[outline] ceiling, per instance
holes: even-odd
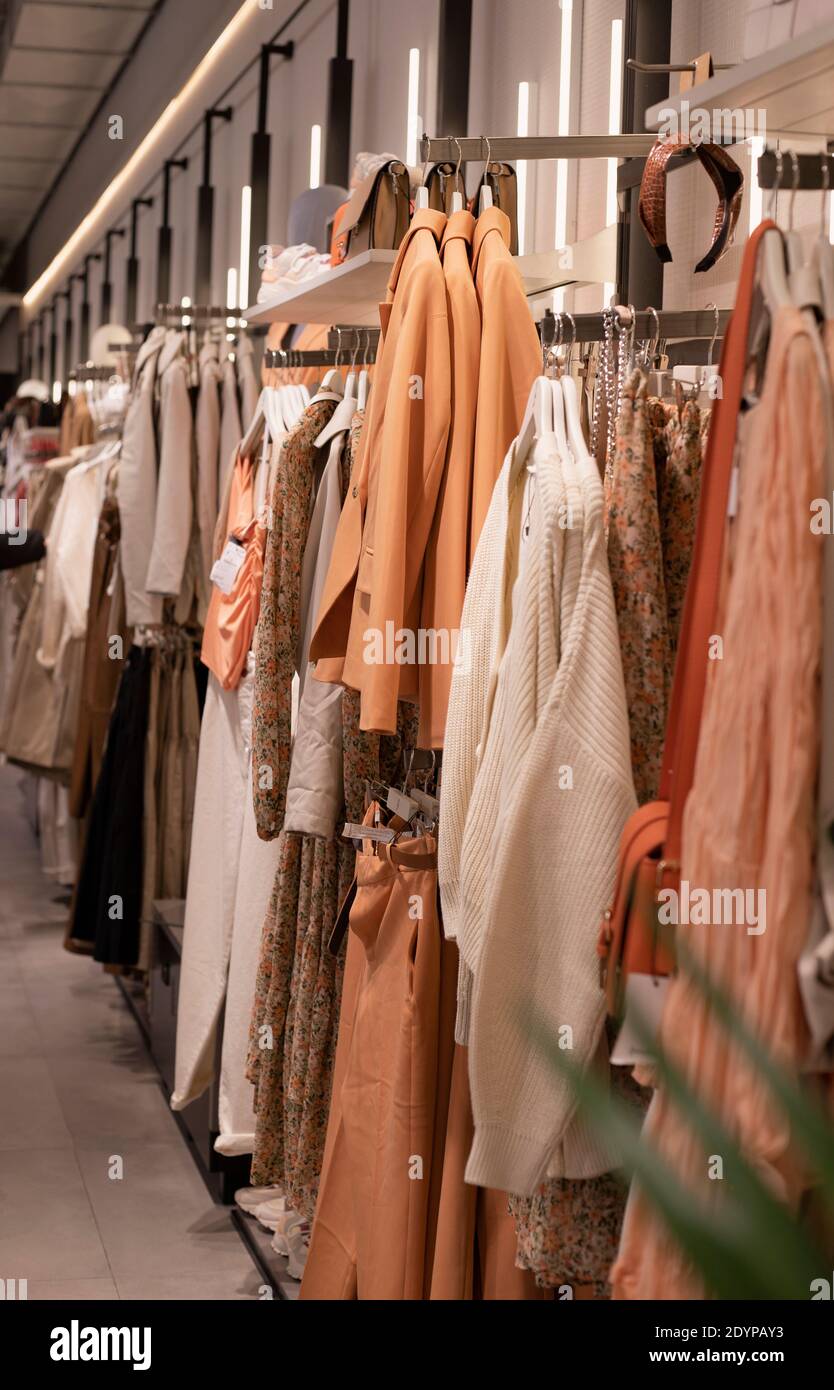
[[[71,154],[93,114],[132,51],[159,0],[17,0],[0,0],[0,271],[6,263]],[[107,139],[106,116],[113,113],[103,111],[101,139]]]

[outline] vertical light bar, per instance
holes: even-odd
[[[310,170],[309,185],[312,190],[321,186],[321,160],[322,138],[322,126],[315,123],[311,128],[310,147]]]
[[[609,135],[620,135],[621,117],[622,83],[623,20],[617,19],[612,21],[611,32],[609,97]],[[607,163],[606,226],[617,221],[617,177],[618,159],[610,158]]]
[[[763,191],[758,182],[758,160],[764,152],[765,142],[762,137],[751,137],[750,142],[750,156],[751,160],[750,169],[749,218],[749,230],[751,234],[761,221],[763,216]]]
[[[418,145],[421,133],[420,128],[419,103],[420,81],[420,49],[412,48],[409,53],[408,98],[406,148],[406,162],[413,167],[418,163]]]
[[[527,249],[526,235],[527,225],[528,161],[520,160],[516,163],[517,195],[518,253],[523,256]],[[517,136],[522,137],[529,136],[530,112],[530,83],[525,81],[518,83],[517,125]]]
[[[572,67],[572,34],[573,0],[561,0],[560,62],[557,125],[557,135],[564,136],[569,135]],[[556,194],[555,245],[558,250],[567,244],[567,216],[568,160],[556,160]],[[560,313],[565,307],[565,289],[556,289],[553,294],[553,310]]]
[[[52,394],[52,400],[55,405],[59,405],[62,397],[62,383],[58,380],[53,381]]]
[[[227,294],[226,296],[227,308],[233,310],[237,308],[238,291],[237,287],[238,281],[238,272],[236,267],[230,267],[227,272]],[[227,327],[234,328],[237,322],[236,317],[232,316],[227,318]]]
[[[610,66],[609,87],[609,134],[614,135],[621,133],[622,67],[623,55],[623,21],[615,18],[611,25]],[[617,221],[618,212],[617,191],[617,177],[618,161],[616,157],[607,160],[606,220],[606,226]],[[611,282],[606,282],[603,286],[603,307],[607,307],[615,291],[615,285]]]
[[[251,201],[252,191],[251,186],[247,185],[242,188],[241,203],[240,262],[238,292],[241,302],[240,307],[246,307],[249,297],[249,272],[251,229]]]

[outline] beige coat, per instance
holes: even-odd
[[[394,634],[403,629],[416,635],[420,619],[422,569],[444,468],[451,417],[451,364],[445,280],[437,250],[447,221],[444,214],[431,210],[419,210],[403,240],[389,283],[387,304],[380,306],[384,343],[371,398],[369,418],[357,472],[341,516],[311,651],[318,679],[340,680],[361,692],[361,728],[390,733],[396,731],[398,698],[417,699],[419,666],[366,660],[368,637],[384,641],[389,624]]]

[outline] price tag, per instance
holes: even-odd
[[[211,581],[223,594],[230,594],[245,557],[246,551],[242,543],[232,537],[227,543],[222,555],[215,563],[210,574]]]
[[[647,1051],[644,1036],[647,1032],[651,1041],[657,1037],[667,991],[671,982],[671,978],[636,973],[628,976],[625,991],[625,1017],[610,1058],[612,1065],[633,1065],[653,1062],[656,1058]],[[638,1029],[634,1025],[635,1016],[638,1021]]]

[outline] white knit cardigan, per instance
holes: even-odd
[[[473,566],[463,619],[472,659],[469,671],[454,677],[445,741],[440,844],[441,897],[447,933],[455,936],[474,981],[470,1002],[462,970],[458,1037],[467,1036],[475,1134],[466,1174],[468,1182],[530,1195],[546,1176],[591,1177],[612,1165],[604,1144],[577,1118],[571,1086],[542,1056],[532,1036],[538,1023],[569,1043],[571,1059],[584,1067],[600,1054],[604,1008],[595,949],[598,922],[612,889],[620,830],[635,803],[631,774],[627,716],[617,627],[603,538],[601,484],[595,470],[584,467],[579,480],[567,462],[560,459],[554,436],[544,436],[533,450],[535,473],[524,573],[516,589],[511,630],[504,599],[514,566],[512,514],[519,490],[509,488],[514,449],[504,464]],[[564,506],[581,486],[581,515],[566,534]]]

